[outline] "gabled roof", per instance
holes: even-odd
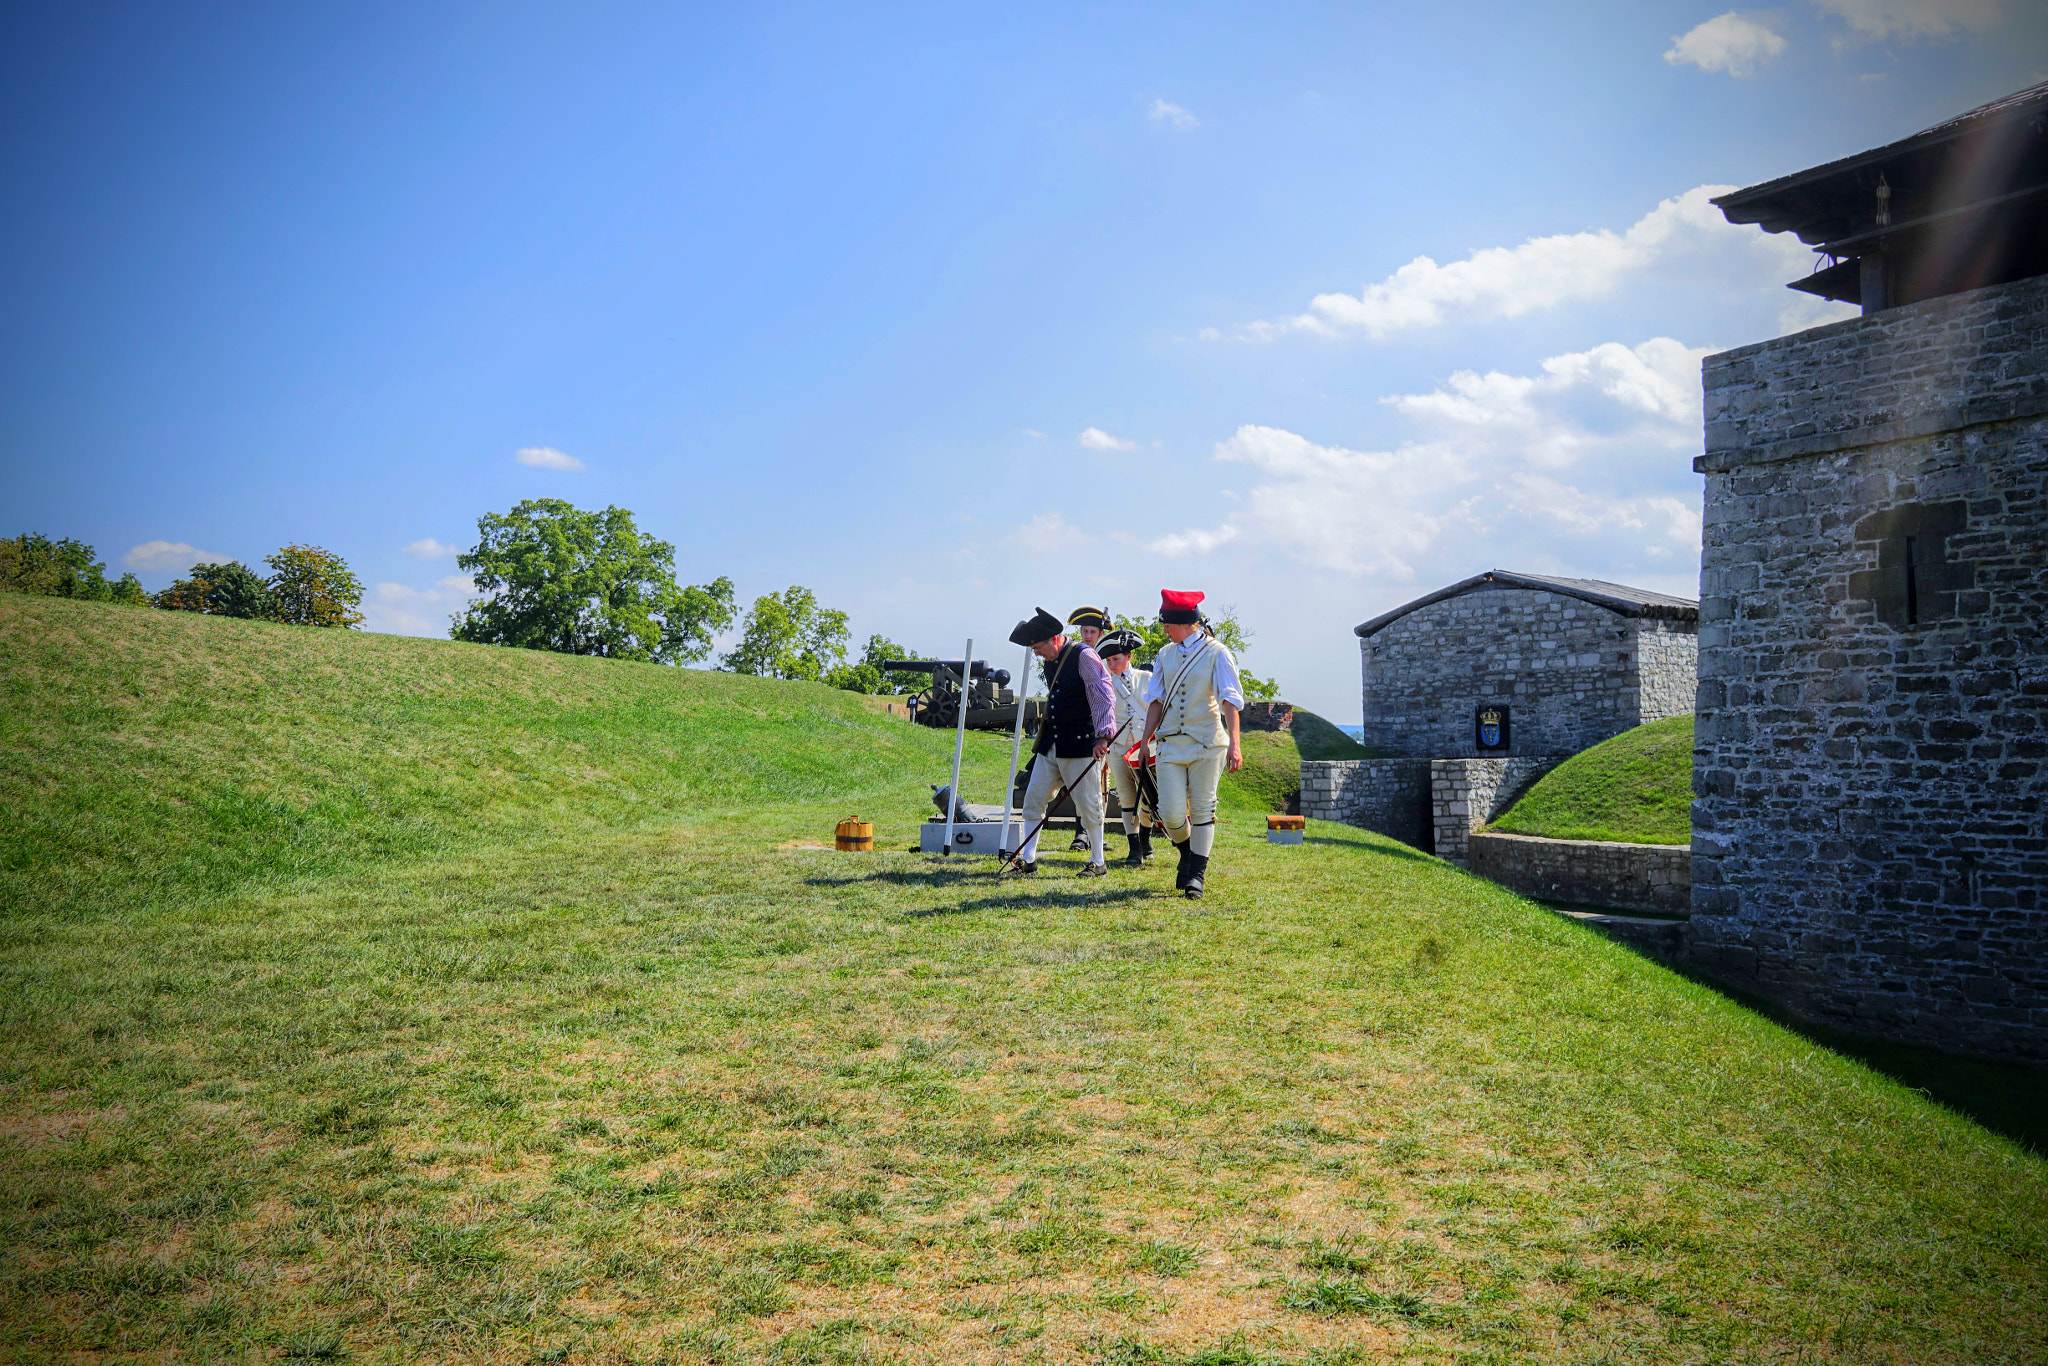
[[[1606,581],[1527,574],[1495,569],[1445,587],[1354,627],[1359,638],[1369,637],[1400,618],[1430,604],[1471,593],[1507,589],[1529,589],[1551,592],[1589,602],[1628,617],[1698,620],[1698,602]]]

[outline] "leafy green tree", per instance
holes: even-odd
[[[1244,661],[1251,635],[1236,618],[1234,605],[1210,624],[1219,641],[1229,648],[1238,665],[1240,681],[1247,702],[1278,700],[1280,689],[1276,680],[1258,678],[1244,669]],[[1137,618],[1118,615],[1114,618],[1117,626],[1132,630],[1143,638],[1145,645],[1134,653],[1134,665],[1150,668],[1160,649],[1170,642],[1162,624],[1155,619]]]
[[[479,543],[457,561],[487,596],[453,618],[451,634],[457,640],[577,654],[678,664],[699,662],[709,655],[713,636],[734,621],[734,588],[724,576],[707,585],[682,587],[674,579],[674,546],[638,532],[629,511],[611,506],[600,512],[584,511],[559,498],[522,501],[506,514],[489,513],[478,520]]]
[[[113,599],[113,589],[92,546],[69,538],[55,540],[36,533],[24,533],[16,538],[0,539],[0,590],[105,602]]]
[[[362,586],[340,556],[316,546],[291,544],[265,558],[273,573],[266,586],[274,601],[273,619],[292,624],[326,628],[355,628],[364,618],[357,609],[363,594]]]
[[[277,614],[277,601],[268,584],[247,566],[237,561],[214,564],[194,564],[189,578],[178,580],[155,596],[154,605],[165,610],[181,610],[248,619],[269,619]]]
[[[836,669],[846,653],[850,638],[846,612],[820,607],[813,592],[800,586],[792,586],[780,594],[768,594],[757,598],[747,616],[739,646],[722,657],[723,667],[734,672],[795,681],[824,681]]]
[[[151,606],[150,598],[135,575],[131,573],[126,573],[112,586],[110,600],[118,604],[145,607]]]
[[[880,666],[885,661],[918,657],[903,647],[878,634],[871,634],[858,661],[840,665],[829,671],[824,680],[832,687],[873,695],[900,696],[918,691],[923,676],[885,673]]]

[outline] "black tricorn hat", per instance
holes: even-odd
[[[1019,622],[1009,636],[1010,643],[1030,647],[1063,633],[1064,625],[1059,619],[1041,607],[1036,609],[1034,616]]]
[[[1117,629],[1108,632],[1098,640],[1096,647],[1098,655],[1106,659],[1118,654],[1130,654],[1143,647],[1145,642],[1136,632],[1128,629]]]
[[[1084,606],[1075,609],[1067,618],[1067,624],[1078,628],[1092,626],[1105,631],[1109,630],[1113,624],[1106,609],[1092,606]]]

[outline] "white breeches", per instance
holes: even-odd
[[[1090,863],[1104,863],[1103,842],[1104,807],[1101,781],[1097,772],[1088,771],[1093,760],[1088,755],[1069,760],[1041,754],[1033,764],[1023,803],[1022,817],[1026,830],[1031,829],[1046,812],[1057,789],[1063,785],[1072,784],[1072,797],[1081,830],[1090,843]],[[1034,834],[1019,854],[1023,862],[1034,862],[1038,839]]]
[[[1205,746],[1186,736],[1173,736],[1157,742],[1156,779],[1159,797],[1159,815],[1170,839],[1177,844],[1189,841],[1195,827],[1212,827],[1216,819],[1218,789],[1228,752],[1228,745]]]

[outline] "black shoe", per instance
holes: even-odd
[[[1038,862],[1013,861],[1009,866],[1016,872],[1023,875],[1031,875],[1036,873],[1038,869]]]
[[[1154,856],[1152,835],[1152,831],[1142,828],[1139,832],[1143,861],[1148,863],[1152,861]]]
[[[1181,889],[1184,896],[1191,900],[1201,899],[1204,892],[1204,876],[1210,857],[1196,854],[1187,854],[1187,859],[1190,866],[1181,884]]]
[[[1178,862],[1175,875],[1175,890],[1185,890],[1192,860],[1194,856],[1189,845],[1184,842],[1175,845],[1178,857]]]
[[[1090,846],[1085,834],[1077,834],[1069,846],[1069,852],[1089,852]]]
[[[1075,876],[1083,878],[1093,878],[1106,876],[1109,871],[1105,863],[1090,863]]]
[[[1133,832],[1127,835],[1127,849],[1126,856],[1122,861],[1127,868],[1140,868],[1143,862],[1142,845],[1142,837],[1140,833]]]

